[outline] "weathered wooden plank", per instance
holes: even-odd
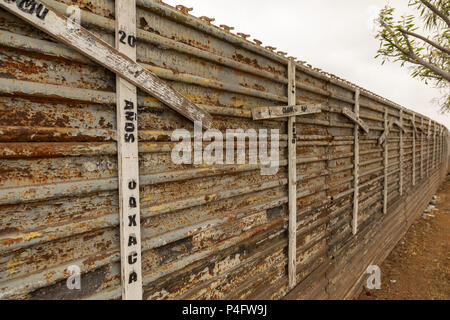
[[[438,125],[437,143],[436,156],[436,160],[437,164],[436,164],[438,167],[441,162],[441,125]]]
[[[399,121],[394,121],[395,124],[401,129],[399,133],[399,150],[400,148],[399,157],[399,193],[401,197],[403,194],[403,164],[404,160],[403,139],[403,132],[405,132],[405,130],[403,127],[403,109],[401,109],[399,113]]]
[[[401,121],[395,120],[394,120],[392,124],[393,125],[397,125],[397,128],[398,126],[401,130],[400,134],[401,133],[406,133],[406,131],[403,125],[402,120]],[[400,113],[404,112],[402,111],[404,110],[400,110]]]
[[[445,145],[446,141],[445,136],[445,130],[443,125],[442,130],[443,128],[441,135],[441,162],[442,164],[445,160],[444,155],[445,157]]]
[[[359,116],[347,108],[343,108],[342,113],[343,114],[348,118],[360,126],[365,132],[365,133],[369,133],[370,129],[368,125],[361,119],[360,120]]]
[[[391,119],[387,127],[381,135],[378,140],[379,145],[383,144],[390,132],[394,125],[397,125],[401,130],[400,134],[401,132],[406,133],[406,131],[402,124],[397,120],[395,120]]]
[[[443,138],[442,131],[443,127],[441,124],[440,128],[439,139],[439,164],[443,163],[442,162],[442,144]]]
[[[441,125],[438,125],[438,135],[437,140],[438,138],[437,147],[437,165],[439,166],[441,162],[441,130]]]
[[[387,181],[388,175],[388,145],[387,140],[384,144],[384,160],[383,162],[384,170],[383,201],[383,213],[386,214],[387,212],[387,197],[388,185]],[[388,110],[385,106],[384,113],[384,123],[385,133],[388,132]]]
[[[423,140],[424,136],[424,132],[423,127],[424,123],[424,119],[425,118],[421,117],[421,129],[422,127],[421,134],[421,150],[420,155],[421,159],[420,168],[420,178],[423,179],[424,173],[424,144]]]
[[[141,242],[140,217],[139,171],[137,120],[137,91],[135,85],[116,75],[117,115],[118,174],[119,182],[120,241],[121,255],[121,270],[122,300],[142,300]],[[115,0],[115,29],[116,49],[134,61],[136,60],[136,7],[135,0]]]
[[[378,140],[378,144],[382,145],[386,140],[388,135],[389,135],[391,129],[393,125],[393,120],[390,120],[388,124],[386,125],[385,125],[383,133],[381,135]]]
[[[438,149],[439,147],[438,154],[438,165],[440,165],[442,160],[442,151],[441,153],[442,149],[441,150],[442,146],[442,127],[443,126],[439,125],[439,134],[438,138],[439,140],[438,145],[439,143]]]
[[[258,120],[280,118],[285,118],[291,116],[293,116],[320,113],[325,105],[325,103],[318,104],[307,104],[303,105],[283,106],[256,107],[252,107],[252,112],[253,120]]]
[[[418,134],[418,130],[419,130],[415,124],[415,113],[413,113],[411,121],[413,129],[413,135],[416,137]]]
[[[94,35],[82,27],[77,25],[77,28],[68,28],[68,24],[73,26],[74,22],[70,21],[65,17],[58,14],[48,7],[36,0],[30,1],[20,1],[0,0],[0,7],[5,9],[72,48],[137,86],[147,93],[153,96],[187,118],[193,121],[201,121],[204,128],[210,128],[213,120],[209,114],[184,97],[173,89],[151,72],[135,62],[134,61]]]
[[[445,131],[445,127],[443,125],[442,129],[441,140],[442,147],[441,145],[441,162],[447,161],[446,160],[445,156],[446,156],[445,152],[446,152],[445,146],[447,142],[446,137]]]
[[[359,127],[358,129],[359,124],[355,122],[354,133],[354,173],[353,171],[354,177],[354,185],[353,208],[353,214],[352,227],[352,231],[354,235],[357,233],[358,228],[359,194],[359,185],[358,187],[359,179]],[[355,98],[354,113],[358,119],[359,117],[359,113],[360,105],[359,101],[360,95],[360,90],[356,88],[355,94]]]
[[[429,138],[431,134],[431,119],[429,119],[427,131],[427,138]]]
[[[433,169],[435,169],[437,165],[436,163],[437,155],[437,123],[434,123],[434,127],[433,144]]]
[[[427,164],[426,168],[427,176],[428,178],[430,174],[430,144],[431,126],[431,119],[429,119],[427,133]]]
[[[289,181],[288,185],[289,191],[288,197],[289,201],[289,238],[288,261],[288,267],[289,287],[294,288],[296,284],[296,250],[297,210],[296,195],[297,191],[296,187],[297,183],[296,164],[296,116],[289,116],[288,123],[288,175]],[[294,105],[296,101],[295,62],[290,58],[288,66],[288,105]]]
[[[416,140],[417,130],[415,124],[415,113],[413,113],[412,116],[412,123],[413,127],[412,138],[413,141],[412,146],[412,185],[415,186],[416,182]]]

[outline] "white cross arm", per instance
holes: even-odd
[[[279,118],[283,118],[293,116],[311,114],[320,113],[325,105],[325,102],[320,104],[311,104],[288,106],[280,106],[258,107],[253,107],[252,112],[253,120],[259,120]]]
[[[416,138],[418,136],[418,132],[421,131],[422,131],[422,129],[416,126],[413,120],[411,118],[412,127],[413,125],[413,130],[415,134]]]
[[[361,118],[348,108],[343,108],[342,113],[344,115],[351,120],[361,127],[365,132],[366,134],[369,133],[370,128],[369,127]]]
[[[402,124],[397,120],[393,120],[391,119],[387,127],[380,137],[379,136],[378,142],[380,145],[384,143],[386,139],[387,136],[389,135],[390,131],[394,125],[398,126],[403,132],[404,133],[406,133],[406,131]]]
[[[393,122],[393,126],[394,124],[396,125],[404,132],[402,133],[406,133],[406,131],[404,127],[398,120],[394,120]]]
[[[385,141],[394,123],[394,121],[392,120],[390,120],[388,125],[384,131],[379,138],[378,141],[378,142],[381,146]]]

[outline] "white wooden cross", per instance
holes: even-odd
[[[141,240],[140,221],[139,177],[137,119],[137,91],[135,86],[118,75],[116,79],[117,125],[118,166],[119,188],[120,233],[122,297],[125,300],[142,300]],[[134,61],[136,60],[136,7],[135,0],[115,0],[115,29],[116,49]],[[131,135],[136,135],[131,139]]]
[[[413,135],[413,186],[415,186],[416,182],[416,174],[415,170],[416,166],[415,156],[416,144],[416,137],[420,137],[420,178],[424,177],[423,176],[423,118],[421,118],[421,126],[416,126],[415,121],[416,123],[416,116],[414,112],[412,117]],[[420,132],[420,136],[419,135]]]
[[[296,105],[296,91],[295,64],[294,60],[290,58],[288,66],[288,106],[254,107],[252,110],[253,120],[262,120],[283,118],[288,120],[288,186],[289,228],[288,266],[289,289],[295,288],[296,282],[296,231],[297,227],[296,206],[297,193],[296,188],[297,181],[296,168],[296,124],[295,120],[297,116],[309,114],[320,113],[322,107],[326,104],[312,104]]]
[[[423,140],[424,132],[424,119],[422,115],[421,120],[421,163],[420,174],[420,178],[423,179],[424,173],[424,144]]]
[[[427,172],[427,177],[429,177],[430,165],[430,150],[429,143],[430,145],[431,128],[431,120],[430,118],[428,123],[427,138],[427,168],[426,166]]]
[[[355,234],[357,233],[358,225],[359,203],[359,149],[359,130],[360,128],[367,134],[370,130],[369,126],[360,118],[360,90],[358,87],[355,91],[354,101],[355,101],[354,107],[354,111],[344,107],[341,112],[342,114],[355,123],[354,130],[354,166],[353,170],[354,180],[354,186],[352,221],[352,233]]]
[[[434,126],[433,143],[433,169],[435,169],[437,165],[436,163],[437,155],[436,156],[437,150],[437,146],[436,142],[437,138],[437,124],[435,121]]]
[[[356,123],[361,129],[363,129],[366,134],[369,133],[370,128],[369,127],[359,116],[360,115],[354,112],[353,112],[347,108],[343,108],[342,113],[344,115],[352,121]],[[358,106],[359,104],[359,98],[358,99]],[[359,97],[359,93],[358,96]]]
[[[411,121],[413,129],[412,132],[412,141],[413,139],[412,146],[412,185],[415,186],[415,179],[416,157],[416,141],[417,129],[415,125],[415,113],[413,113],[412,116]]]
[[[421,129],[417,127],[415,123],[416,121],[416,116],[414,112],[412,115],[411,121],[413,129],[412,132],[413,145],[412,146],[412,185],[415,186],[416,182],[416,139],[418,136]]]
[[[380,137],[379,136],[378,142],[381,146],[384,143],[392,128],[395,125],[399,127],[404,134],[406,131],[402,124],[397,120],[392,120],[392,118],[389,122],[389,123]]]
[[[352,215],[352,234],[355,235],[358,229],[359,203],[359,156],[360,152],[359,143],[359,128],[362,128],[367,134],[369,131],[369,127],[361,120],[359,116],[360,110],[360,90],[358,87],[355,91],[355,99],[354,112],[352,112],[346,108],[341,112],[351,120],[355,122],[354,130],[354,166],[353,170],[354,180],[353,210]]]
[[[441,133],[439,135],[441,140],[440,147],[440,162],[441,164],[444,160],[444,145],[445,141],[444,136],[445,127],[443,126],[441,126]]]
[[[399,120],[395,120],[391,119],[388,123],[388,113],[386,109],[385,110],[384,127],[384,131],[379,138],[377,142],[381,145],[385,144],[384,145],[384,156],[385,154],[384,165],[384,201],[383,212],[386,213],[387,211],[387,170],[388,160],[387,156],[388,152],[387,143],[387,138],[390,132],[395,124],[400,130],[399,139],[400,137],[399,146],[399,192],[401,196],[403,193],[403,133],[407,133],[403,125],[403,109],[400,110],[400,115]]]
[[[399,136],[399,193],[401,197],[403,194],[403,164],[404,160],[403,139],[403,132],[405,132],[405,130],[403,126],[403,109],[401,109],[400,108],[398,125],[401,130],[400,129]]]
[[[387,179],[388,175],[388,145],[387,140],[384,144],[383,151],[383,156],[384,154],[383,161],[384,176],[383,187],[383,213],[386,214],[387,212],[387,203],[388,197],[387,199],[388,183]],[[384,132],[381,137],[385,134],[385,138],[387,135],[387,133],[389,129],[388,114],[388,109],[386,106],[384,109]],[[383,140],[384,142],[384,137]]]

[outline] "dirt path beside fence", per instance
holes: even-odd
[[[419,217],[412,225],[405,236],[397,245],[381,266],[381,290],[364,290],[358,299],[369,300],[400,299],[450,299],[450,174],[446,179],[437,192],[436,209],[430,212],[434,217]]]

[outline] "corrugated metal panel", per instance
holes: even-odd
[[[0,9],[0,222],[0,298],[120,298],[120,269],[115,98],[115,75]],[[281,298],[287,294],[287,179],[286,142],[281,144],[281,170],[274,176],[262,176],[256,165],[174,165],[170,157],[172,131],[177,128],[193,129],[192,123],[151,97],[139,92],[139,136],[144,293],[146,299]],[[361,89],[360,116],[371,128],[370,134],[360,136],[360,236],[354,237],[351,230],[353,186],[353,123],[341,114],[342,107],[352,108],[355,85],[300,64],[297,71],[297,102],[329,102],[323,113],[297,118],[298,150],[297,229],[297,283],[313,278],[318,287],[331,285],[325,274],[334,260],[360,266],[350,258],[353,251],[357,261],[368,244],[361,240],[387,218],[382,215],[383,151],[376,141],[383,130],[383,110],[388,105],[390,119],[398,119],[401,106]],[[252,121],[250,107],[283,105],[287,102],[287,59],[157,1],[137,0],[138,41],[137,60],[185,96],[215,116],[213,127],[223,131],[236,128],[275,128],[286,138],[286,126],[284,121]],[[86,1],[75,1],[82,9],[81,23],[107,43],[114,44],[114,0]],[[416,138],[416,186],[412,189],[412,111],[404,109],[404,194],[412,194],[436,175],[432,169],[420,179],[421,140]],[[389,208],[399,202],[399,130],[395,127],[388,139],[389,159]],[[65,283],[68,265],[80,265],[82,273],[82,290],[67,290]],[[424,165],[439,169],[443,163],[427,156],[435,151],[433,141],[424,139]],[[63,15],[70,0],[44,0]],[[428,122],[428,118],[416,114],[416,126]]]

